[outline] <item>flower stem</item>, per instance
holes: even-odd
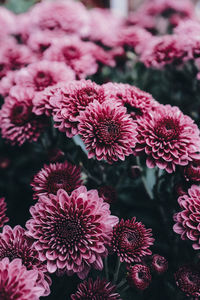
[[[153,194],[151,190],[149,189],[147,184],[146,179],[143,174],[141,177],[141,178],[143,185],[147,194],[152,201],[153,199]],[[139,156],[136,157],[136,161],[137,165],[141,168],[142,171],[143,169],[140,162]]]
[[[126,278],[123,278],[119,283],[117,286],[117,288],[121,288],[127,281]]]
[[[128,286],[130,285],[128,285],[124,287],[120,293],[121,294],[125,293],[130,287]]]
[[[108,265],[108,257],[105,257],[104,260],[105,276],[107,280],[109,280],[109,276]]]
[[[120,259],[121,258],[117,257],[117,261],[116,265],[113,279],[114,283],[116,283],[118,279],[119,272],[121,264]]]

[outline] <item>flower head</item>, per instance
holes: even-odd
[[[180,267],[174,275],[177,286],[188,296],[196,296],[196,297],[200,296],[200,274],[199,269],[196,268],[198,267],[188,265],[184,265]]]
[[[55,122],[55,127],[59,128],[60,131],[65,132],[68,137],[72,137],[74,135],[78,133],[78,123],[79,123],[78,119],[80,112],[85,110],[89,104],[95,100],[101,103],[105,100],[104,89],[100,86],[95,83],[88,80],[82,80],[78,81],[72,81],[64,85],[57,90],[57,92],[52,95],[50,99],[50,104],[53,109],[53,118]]]
[[[151,276],[149,267],[145,265],[139,264],[137,264],[131,267],[128,274],[128,278],[127,278],[130,285],[130,286],[135,287],[140,290],[142,290],[146,289],[149,285],[151,281]]]
[[[199,226],[200,218],[200,187],[195,185],[191,185],[193,186],[188,190],[188,193],[178,198],[178,202],[182,210],[181,211],[174,215],[174,220],[176,223],[173,228],[173,229],[176,233],[181,235],[181,239],[185,240],[188,239],[192,241],[193,243],[193,247],[196,251],[200,249],[200,230]]]
[[[109,205],[100,198],[96,190],[87,191],[85,187],[82,186],[72,192],[70,196],[62,189],[58,190],[57,195],[41,196],[37,204],[30,209],[32,217],[27,223],[28,235],[36,240],[35,247],[39,252],[39,256],[42,261],[47,261],[47,268],[50,273],[60,270],[65,270],[69,276],[76,272],[81,279],[86,278],[91,266],[97,269],[103,269],[103,264],[102,259],[107,253],[106,245],[110,242],[113,226],[118,222],[118,218],[110,215]]]
[[[17,225],[13,229],[9,226],[4,226],[3,231],[0,235],[0,261],[6,257],[11,261],[17,258],[21,259],[22,263],[28,269],[26,270],[31,270],[36,269],[38,272],[37,285],[43,287],[45,296],[50,294],[49,284],[51,284],[51,280],[47,274],[47,269],[45,264],[39,260],[38,251],[34,248],[32,240],[28,238],[25,234],[25,230],[21,226]]]
[[[145,153],[147,157],[146,163],[149,168],[158,167],[165,170],[170,173],[175,171],[177,165],[185,166],[193,159],[199,157],[200,147],[200,133],[198,128],[192,119],[181,112],[178,107],[173,107],[169,105],[164,106],[160,105],[156,110],[147,115],[138,122],[138,143],[135,149],[136,153]]]
[[[152,255],[149,247],[153,244],[154,240],[152,237],[151,229],[146,229],[141,222],[136,222],[136,218],[131,218],[133,219],[124,221],[123,219],[114,227],[113,231],[113,235],[111,243],[111,246],[114,252],[116,252],[119,257],[121,262],[126,261],[124,262],[130,263],[141,260],[141,257],[148,255]]]
[[[77,188],[82,184],[81,177],[81,171],[80,167],[78,167],[66,161],[63,163],[56,163],[48,165],[44,165],[44,168],[35,175],[32,183],[31,184],[35,193],[33,198],[37,199],[38,197],[43,195],[48,196],[49,194],[53,194],[56,195],[58,190],[60,189],[64,189],[68,194],[70,194]]]
[[[4,103],[1,108],[0,113],[0,125],[1,129],[2,137],[8,140],[12,144],[19,144],[20,146],[27,141],[31,142],[36,141],[39,137],[43,129],[46,124],[46,120],[41,118],[37,117],[32,111],[33,106],[32,101],[34,94],[33,90],[22,88],[20,86],[16,86],[10,91],[10,95],[6,98]]]
[[[71,299],[74,300],[80,300],[84,299],[91,300],[100,300],[98,299],[105,300],[121,300],[120,296],[116,291],[116,287],[110,282],[108,282],[104,279],[97,278],[94,282],[93,279],[89,278],[88,280],[83,282],[79,284],[78,289],[75,294],[71,295]]]
[[[84,142],[89,153],[88,156],[90,158],[94,156],[99,160],[104,159],[111,163],[118,160],[118,159],[125,160],[125,156],[132,154],[137,141],[137,134],[136,125],[127,113],[125,108],[113,103],[110,101],[103,102],[102,104],[96,101],[95,101],[89,105],[84,112],[81,112],[79,119],[79,124],[78,128]]]
[[[153,255],[153,256],[151,265],[154,271],[155,271],[159,274],[161,274],[165,272],[168,268],[168,263],[166,259],[164,259],[166,258],[157,254]]]
[[[99,188],[99,196],[103,198],[105,202],[109,203],[110,204],[116,201],[117,197],[117,193],[114,187],[108,185],[104,185]]]
[[[0,261],[0,283],[1,281],[0,290],[0,299],[8,299],[25,300],[29,299],[30,300],[39,300],[41,296],[44,296],[44,289],[42,286],[38,286],[37,282],[38,276],[38,269],[31,270],[27,270],[20,259],[15,259],[10,263],[8,258],[4,258],[4,259]]]
[[[5,213],[7,209],[6,205],[5,198],[0,198],[0,227],[3,227],[5,223],[7,223],[9,220]]]
[[[184,176],[187,181],[199,182],[200,180],[200,159],[195,159],[189,163],[185,168],[184,166]]]

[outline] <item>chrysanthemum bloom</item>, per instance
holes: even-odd
[[[200,143],[199,130],[192,119],[181,112],[178,107],[173,107],[169,105],[161,105],[156,110],[151,112],[138,122],[138,143],[135,149],[136,153],[140,154],[144,153],[147,157],[146,163],[149,168],[158,167],[161,169],[165,169],[169,174],[175,171],[177,165],[185,166],[194,159],[199,157],[198,152],[200,152]]]
[[[194,266],[186,265],[183,266],[182,265],[174,275],[177,286],[188,296],[196,296],[196,297],[200,296],[200,273],[198,268]]]
[[[50,294],[49,284],[51,284],[51,280],[47,273],[47,269],[45,264],[40,261],[38,255],[38,251],[34,248],[32,240],[28,238],[25,234],[25,230],[21,226],[17,225],[13,229],[9,226],[3,226],[3,231],[0,235],[0,261],[6,257],[11,261],[17,258],[21,259],[24,266],[29,270],[37,269],[38,273],[37,281],[37,285],[44,288],[44,295],[46,296]]]
[[[30,300],[39,300],[41,296],[44,296],[44,288],[37,285],[38,271],[37,269],[31,270],[28,271],[20,259],[15,259],[10,263],[8,258],[4,258],[4,259],[0,261],[0,283],[1,281],[0,290],[0,299],[4,300],[6,299],[25,300],[29,299]]]
[[[137,265],[132,266],[129,271],[128,276],[127,278],[130,285],[130,286],[135,287],[140,290],[145,290],[149,285],[151,281],[151,275],[149,267],[145,265],[139,264],[135,264]]]
[[[118,221],[117,217],[110,215],[109,205],[100,198],[96,190],[87,191],[86,187],[82,186],[72,192],[71,197],[62,189],[58,190],[57,195],[41,196],[37,204],[30,209],[32,217],[26,224],[28,230],[27,234],[36,240],[35,247],[39,252],[39,256],[42,261],[47,261],[47,268],[50,273],[61,270],[66,271],[68,275],[76,274],[82,279],[86,277],[91,267],[102,271],[103,266],[102,257],[107,255],[106,245],[110,242],[113,227]]]
[[[151,229],[146,229],[144,225],[140,222],[136,222],[136,218],[135,217],[130,220],[122,220],[114,227],[113,231],[113,235],[111,243],[111,247],[114,252],[116,252],[119,257],[121,262],[126,261],[124,262],[130,263],[141,260],[141,257],[152,254],[149,248],[153,243],[155,241],[152,237]]]
[[[117,198],[117,194],[115,188],[111,186],[105,185],[106,186],[101,186],[99,189],[99,196],[103,198],[105,202],[106,202],[110,204],[116,201]]]
[[[81,136],[85,144],[88,151],[88,157],[90,158],[96,156],[97,160],[106,159],[110,164],[119,159],[125,160],[125,156],[128,156],[133,153],[133,148],[135,147],[137,140],[137,126],[128,114],[126,114],[126,108],[120,106],[109,101],[104,102],[101,104],[95,101],[89,105],[86,110],[80,113],[78,129]]]
[[[74,81],[70,82],[56,91],[50,98],[50,104],[53,109],[53,118],[55,123],[55,127],[59,129],[60,131],[65,132],[68,137],[72,137],[78,133],[78,123],[79,123],[78,119],[80,112],[86,109],[89,104],[95,100],[101,103],[105,100],[104,89],[100,86],[95,83],[88,80],[81,80],[79,81]]]
[[[9,71],[10,70],[17,70],[31,63],[35,60],[35,58],[33,54],[29,48],[27,46],[18,44],[15,40],[12,40],[8,39],[8,41],[2,45],[1,44],[0,53],[0,78],[1,78],[5,75],[4,72],[5,70]]]
[[[156,37],[152,38],[151,43],[148,44],[148,47],[145,48],[141,56],[141,61],[148,67],[161,68],[165,66],[166,65],[172,64],[177,65],[183,64],[184,61],[188,59],[187,55],[188,55],[187,51],[184,48],[178,36],[174,35],[166,35],[162,37]]]
[[[164,259],[166,258],[157,254],[155,254],[154,256],[153,254],[151,265],[154,271],[155,271],[159,274],[165,273],[168,268],[168,263],[166,259]]]
[[[158,105],[158,104],[149,93],[145,92],[134,86],[132,86],[128,84],[117,83],[113,83],[109,82],[109,83],[103,85],[104,91],[105,89],[106,99],[117,102],[127,108],[127,112],[130,114],[133,119],[137,119],[155,109]]]
[[[59,38],[53,41],[51,46],[45,51],[44,55],[44,59],[52,61],[64,62],[66,65],[71,67],[75,71],[77,78],[81,79],[87,76],[92,75],[96,73],[98,69],[98,64],[97,66],[96,58],[93,52],[93,48],[91,46],[92,42],[86,42],[81,40],[76,37],[67,37],[63,38]]]
[[[81,186],[82,182],[81,177],[81,171],[80,167],[78,167],[66,161],[63,163],[57,163],[48,165],[44,165],[44,168],[35,175],[33,181],[31,185],[35,193],[34,194],[34,198],[37,199],[38,197],[43,195],[48,196],[49,194],[53,194],[56,195],[59,189],[64,189],[69,195],[74,190],[80,186]]]
[[[189,163],[185,168],[184,166],[184,176],[187,181],[199,182],[200,180],[200,159],[196,160],[195,159]]]
[[[174,220],[176,223],[173,227],[173,229],[176,233],[181,235],[181,239],[185,240],[190,239],[193,243],[193,247],[196,251],[200,249],[200,230],[199,226],[200,220],[200,187],[195,185],[191,185],[193,186],[188,190],[188,194],[183,195],[178,198],[178,202],[182,210],[183,211],[181,211],[174,215]]]
[[[30,14],[30,31],[37,29],[44,31],[54,31],[58,33],[61,31],[68,35],[73,34],[79,35],[79,36],[83,37],[88,35],[89,27],[89,15],[87,11],[83,5],[79,2],[69,1],[63,0],[65,1],[47,2],[43,2],[34,6]]]
[[[24,68],[15,74],[15,79],[16,85],[19,85],[23,87],[30,87],[34,89],[36,91],[42,91],[46,88],[54,85],[61,82],[66,82],[75,79],[75,75],[74,71],[63,63],[62,62],[58,62],[40,61],[41,62],[37,62],[30,65],[26,68]]]
[[[0,198],[0,227],[4,227],[2,226],[9,221],[9,219],[6,215],[7,206],[5,202],[5,198]]]
[[[120,295],[116,292],[116,288],[112,283],[107,281],[104,279],[97,278],[94,282],[93,279],[89,278],[88,280],[83,282],[79,284],[77,292],[75,294],[71,295],[71,299],[74,300],[81,300],[85,299],[90,300],[100,300],[98,299],[105,300],[121,300]]]
[[[64,86],[68,84],[67,83],[61,82],[55,85],[51,86],[50,86],[46,88],[42,91],[36,93],[33,99],[33,111],[36,115],[40,115],[39,116],[44,114],[49,117],[52,116],[52,112],[54,108],[54,105],[51,105],[50,100],[56,93],[58,91]],[[1,83],[0,85],[0,90],[1,88]],[[58,107],[58,103],[56,103],[57,105]]]
[[[4,103],[1,108],[0,113],[0,125],[2,137],[8,140],[12,145],[16,144],[21,145],[27,141],[32,142],[36,142],[44,128],[46,123],[45,119],[40,118],[35,115],[32,111],[32,101],[34,94],[33,90],[22,88],[19,86],[17,86],[12,88],[10,92],[10,96],[6,98]]]

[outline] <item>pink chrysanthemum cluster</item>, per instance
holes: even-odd
[[[200,232],[199,228],[200,216],[200,187],[195,185],[191,185],[193,186],[188,190],[188,193],[183,195],[178,198],[178,203],[182,210],[174,215],[174,220],[176,223],[173,228],[173,229],[176,233],[181,235],[181,239],[186,240],[191,240],[193,244],[194,245],[192,245],[195,250],[199,250],[200,248]]]
[[[47,269],[51,274],[57,270],[63,270],[69,275],[77,273],[80,278],[85,278],[92,266],[100,271],[103,267],[102,258],[107,255],[107,250],[106,245],[109,244],[112,234],[112,228],[118,222],[118,218],[110,215],[109,205],[99,198],[97,191],[93,190],[89,191],[83,186],[73,191],[70,195],[62,189],[58,190],[57,195],[40,196],[37,204],[30,209],[32,217],[26,224],[28,230],[27,235],[36,240],[34,244],[39,253],[39,257],[41,261],[47,262]]]

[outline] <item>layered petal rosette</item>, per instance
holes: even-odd
[[[71,299],[74,300],[81,300],[85,299],[90,300],[99,300],[97,299],[106,300],[121,300],[120,295],[116,292],[116,288],[112,283],[107,281],[104,279],[97,278],[94,282],[92,278],[87,279],[89,280],[83,282],[79,284],[78,288],[75,294],[71,295]]]
[[[31,270],[27,270],[20,259],[15,259],[10,263],[8,258],[4,258],[4,259],[0,261],[0,299],[4,299],[27,300],[39,300],[41,296],[44,296],[44,289],[40,286],[37,285],[38,271],[37,269]]]
[[[62,189],[58,190],[57,195],[41,196],[37,204],[30,209],[32,217],[26,224],[28,230],[27,235],[35,239],[35,246],[39,253],[39,258],[43,261],[47,261],[47,269],[51,274],[57,270],[62,270],[69,275],[76,273],[82,279],[86,277],[91,267],[101,270],[103,267],[102,257],[107,256],[107,250],[106,246],[111,240],[113,226],[118,222],[118,218],[114,216],[110,215],[109,205],[100,198],[96,190],[87,191],[86,187],[82,186],[72,192],[70,196]]]
[[[131,118],[126,112],[126,108],[113,103],[110,101],[106,101],[101,104],[95,101],[87,107],[85,111],[80,113],[79,122],[80,122],[78,128],[84,142],[88,151],[88,157],[91,158],[96,155],[97,160],[105,159],[110,163],[119,160],[125,160],[125,156],[128,156],[133,153],[133,148],[135,147],[137,140],[137,126]]]
[[[181,239],[186,240],[190,239],[193,243],[193,247],[196,251],[200,249],[200,225],[199,227],[200,219],[200,187],[195,185],[191,185],[193,186],[188,190],[188,193],[183,195],[178,198],[178,203],[181,209],[182,210],[174,215],[174,220],[176,223],[173,227],[173,229],[176,233],[181,235]]]
[[[121,262],[126,261],[124,262],[131,263],[137,261],[141,261],[141,258],[147,255],[151,255],[152,251],[148,248],[153,244],[154,240],[152,237],[151,229],[146,229],[144,225],[140,222],[136,222],[136,218],[135,217],[130,220],[122,220],[114,227],[113,231],[113,235],[111,243],[111,247],[114,252],[116,252],[119,257]]]
[[[36,199],[40,196],[44,195],[47,196],[50,194],[56,194],[59,189],[64,189],[69,195],[72,192],[82,184],[81,175],[81,171],[80,167],[78,167],[66,161],[63,163],[57,163],[48,165],[44,165],[44,168],[35,175],[32,183],[31,184],[34,191],[34,198]]]
[[[160,105],[156,110],[151,112],[143,118],[142,118],[138,124],[138,144],[136,145],[135,152],[139,154],[145,154],[147,157],[146,163],[149,168],[152,168],[156,166],[167,171],[169,173],[176,171],[176,165],[185,166],[194,159],[199,157],[200,147],[200,132],[198,128],[190,117],[183,114],[178,107],[173,107],[169,105]]]

